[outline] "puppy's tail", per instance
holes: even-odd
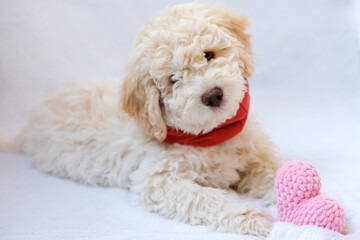
[[[9,140],[0,139],[0,152],[7,153],[21,153],[22,151],[22,146],[21,142],[20,137],[18,137],[13,140],[9,141]]]

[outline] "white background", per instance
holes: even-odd
[[[228,7],[237,9],[237,13],[247,15],[252,19],[249,32],[253,34],[253,43],[256,54],[256,70],[254,76],[249,80],[252,100],[251,110],[257,112],[259,120],[267,130],[278,147],[280,153],[288,160],[300,159],[313,163],[318,169],[323,181],[323,190],[339,200],[344,206],[347,215],[350,232],[359,232],[360,215],[360,186],[360,73],[360,9],[358,1],[356,15],[355,0],[292,0],[234,0],[226,2]],[[138,30],[153,13],[167,5],[184,2],[155,0],[149,1],[41,0],[24,1],[14,0],[1,0],[0,5],[0,137],[13,138],[26,122],[33,108],[52,91],[71,81],[93,78],[106,78],[119,77],[124,74],[127,55]],[[110,226],[106,231],[115,231],[111,226],[117,226],[116,231],[133,233],[133,229],[149,229],[161,233],[163,223],[172,226],[170,230],[184,232],[187,227],[158,217],[144,212],[141,206],[130,206],[130,194],[121,190],[91,188],[64,180],[41,175],[30,166],[25,159],[1,154],[0,162],[0,234],[17,234],[35,224],[40,231],[47,233],[70,226],[67,231],[85,231],[82,224],[93,227],[98,232],[97,226]],[[46,224],[55,225],[59,228],[42,227]],[[35,184],[41,187],[36,191],[31,187]],[[29,202],[22,200],[25,194]],[[2,224],[8,228],[1,229]],[[122,214],[125,208],[128,213]]]

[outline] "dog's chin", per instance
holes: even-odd
[[[217,128],[227,120],[230,119],[236,115],[237,109],[233,112],[228,114],[227,115],[223,114],[223,117],[220,118],[215,121],[213,120],[209,120],[207,124],[205,124],[200,128],[202,129],[198,129],[199,133],[204,134],[208,133],[212,131]]]
[[[195,135],[204,134],[208,133],[218,127],[227,120],[235,116],[240,105],[236,104],[229,109],[229,106],[223,106],[217,109],[204,109],[204,111],[195,111],[197,116],[196,118],[192,118],[190,122],[188,117],[186,117],[186,120],[166,121],[168,126],[169,126],[187,133]]]

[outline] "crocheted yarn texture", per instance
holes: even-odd
[[[315,168],[309,163],[301,161],[294,161],[286,164],[278,171],[275,180],[275,191],[278,208],[278,217],[280,221],[287,222],[291,222],[297,225],[313,225],[335,231],[341,232],[344,225],[344,215],[343,210],[337,201],[325,195],[320,195],[321,184],[319,175]]]

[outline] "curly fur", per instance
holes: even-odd
[[[272,143],[251,114],[242,132],[230,140],[216,146],[204,148],[165,143],[166,126],[171,126],[193,134],[208,132],[235,114],[246,89],[244,78],[250,76],[253,70],[253,56],[249,36],[246,32],[247,18],[226,10],[220,5],[204,5],[193,3],[168,8],[158,13],[140,30],[130,55],[128,71],[122,82],[74,84],[53,94],[35,110],[30,121],[13,144],[21,152],[29,157],[35,167],[45,172],[95,186],[100,185],[125,188],[137,193],[146,208],[150,211],[188,223],[210,225],[219,231],[266,236],[272,228],[272,221],[265,209],[258,209],[236,203],[226,196],[226,191],[232,189],[240,193],[246,192],[252,196],[272,200],[273,179],[280,164]],[[223,104],[216,110],[206,106],[201,101],[202,94],[215,87],[223,88]],[[215,58],[208,62],[202,54],[206,51],[215,52]],[[175,84],[168,81],[171,74],[178,80]]]

